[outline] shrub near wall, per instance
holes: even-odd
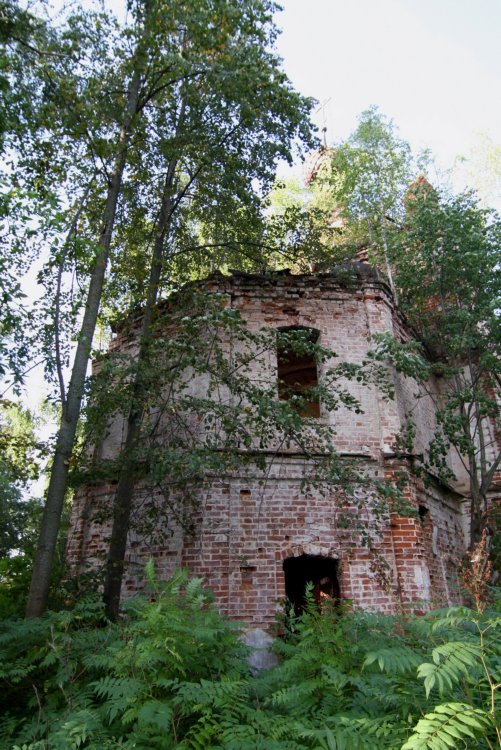
[[[235,629],[215,611],[210,593],[203,589],[199,580],[189,580],[183,572],[178,573],[161,590],[157,588],[149,570],[153,601],[145,597],[131,600],[123,620],[116,625],[105,622],[101,603],[91,599],[81,602],[71,611],[52,613],[38,620],[6,621],[2,626],[0,638],[0,677],[3,702],[0,741],[0,748],[25,747],[31,750],[85,748],[96,750],[119,747],[136,748],[175,748],[199,718],[198,709],[190,698],[193,684],[211,685],[214,693],[219,691],[230,699],[232,692],[238,689],[246,666],[243,649]]]
[[[150,571],[153,601],[143,598],[131,601],[125,618],[117,626],[104,622],[100,603],[89,599],[68,612],[51,613],[41,620],[4,622],[0,639],[1,687],[3,700],[0,747],[30,750],[55,750],[127,748],[138,750],[352,750],[447,750],[451,748],[500,748],[501,723],[496,700],[499,680],[501,619],[495,611],[477,611],[461,608],[435,612],[421,618],[386,617],[357,612],[317,611],[313,605],[301,618],[290,621],[288,638],[276,639],[281,665],[253,679],[248,675],[242,646],[234,628],[217,614],[199,580],[188,581],[182,572],[161,588],[157,588]]]

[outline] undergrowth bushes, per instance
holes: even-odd
[[[154,585],[153,600],[138,598],[128,604],[126,616],[118,625],[106,622],[98,600],[86,599],[70,611],[51,613],[39,620],[5,621],[0,632],[0,676],[2,703],[0,749],[35,750],[108,750],[114,747],[141,750],[366,750],[448,750],[452,748],[501,748],[501,719],[495,697],[501,680],[501,619],[496,612],[476,612],[463,607],[435,612],[424,617],[392,618],[357,612],[317,612],[313,607],[297,621],[288,637],[276,641],[280,665],[252,679],[246,667],[245,650],[234,627],[218,615],[200,581],[178,574],[161,588]]]

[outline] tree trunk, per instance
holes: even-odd
[[[86,374],[101,298],[104,278],[108,260],[117,206],[132,128],[138,104],[141,73],[136,66],[129,86],[123,123],[119,137],[118,150],[108,190],[103,217],[103,224],[98,245],[98,252],[90,281],[84,315],[81,327],[66,400],[62,407],[62,413],[48,490],[28,597],[26,612],[26,617],[38,617],[46,610],[51,575],[57,539],[67,486],[69,466],[74,445],[77,426],[80,413]]]
[[[393,274],[390,262],[389,255],[386,230],[386,221],[384,211],[382,207],[381,222],[384,260],[387,274],[389,282],[390,288],[392,292],[395,303],[398,304],[398,295],[394,281]]]
[[[149,347],[151,340],[153,317],[157,300],[161,273],[165,239],[172,215],[173,203],[173,187],[177,162],[174,158],[169,164],[163,189],[162,200],[157,226],[146,302],[144,307],[139,344],[138,360],[131,407],[128,415],[126,437],[122,453],[126,460],[123,462],[114,500],[112,530],[107,561],[103,598],[105,603],[107,616],[114,621],[118,617],[125,556],[135,482],[135,461],[131,459],[138,445],[144,411],[144,394],[148,389],[148,384],[144,381],[142,370],[149,357]]]

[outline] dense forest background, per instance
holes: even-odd
[[[2,746],[25,748],[329,748],[491,748],[501,746],[497,693],[500,682],[496,585],[500,567],[496,509],[490,502],[501,456],[492,428],[500,429],[500,218],[472,193],[454,195],[428,179],[426,154],[415,158],[393,124],[374,107],[361,114],[357,130],[343,143],[321,145],[309,120],[314,102],[295,92],[275,51],[274,4],[265,0],[138,0],[130,3],[127,26],[103,9],[72,8],[50,21],[43,3],[28,10],[15,2],[0,2],[0,143],[3,159],[1,179],[0,336],[0,612],[4,618],[0,639],[4,706],[0,729]],[[423,394],[430,374],[439,372],[451,385],[440,406],[437,431],[414,471],[453,481],[445,457],[455,450],[467,471],[471,504],[471,542],[462,577],[471,606],[416,618],[406,613],[392,619],[352,612],[310,610],[279,625],[279,667],[258,676],[250,676],[237,633],[215,611],[201,583],[180,575],[160,586],[149,568],[150,592],[120,615],[119,598],[133,489],[145,466],[138,461],[151,394],[158,389],[155,362],[174,346],[158,337],[158,303],[217,270],[320,272],[363,257],[386,273],[394,296],[417,335],[406,347],[387,336],[374,343],[374,360],[363,370],[340,369],[338,376],[372,384],[387,364],[412,377]],[[95,471],[113,472],[118,485],[109,557],[96,581],[67,581],[64,562],[65,530],[73,491]],[[294,441],[309,424],[295,403],[277,405],[220,365],[217,375],[259,405],[251,429],[265,440],[279,428]],[[141,310],[136,361],[89,378],[88,363],[106,346],[112,327]],[[155,465],[173,482],[194,481],[218,467],[209,445],[190,445],[177,452],[155,445]],[[181,367],[206,372],[201,319],[207,320],[209,302],[197,300],[175,345]],[[127,424],[123,452],[111,468],[90,464],[84,448],[119,411]],[[22,401],[33,367],[42,367],[51,392],[47,403],[35,414]],[[307,182],[276,183],[276,163],[307,155]],[[242,437],[242,420],[208,401],[190,407],[215,412],[224,423],[229,447]],[[357,480],[333,455],[327,480],[342,488]],[[320,396],[335,409],[350,399],[334,386]],[[412,453],[413,426],[410,420],[395,449]],[[42,294],[35,301],[23,293],[25,278],[36,278]],[[216,319],[214,324],[246,336],[239,320]],[[49,419],[59,425],[53,438],[42,438],[41,424]],[[87,593],[102,583],[104,601]],[[235,455],[229,448],[223,460],[235,468]]]

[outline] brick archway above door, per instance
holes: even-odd
[[[299,545],[289,546],[277,551],[276,556],[277,561],[283,562],[283,560],[292,557],[298,557],[304,555],[329,558],[338,560],[340,556],[339,550],[335,547],[328,544],[317,542],[309,542]]]

